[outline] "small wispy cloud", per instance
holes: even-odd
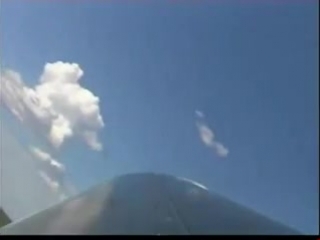
[[[33,156],[36,161],[36,165],[38,169],[38,173],[41,178],[50,190],[59,196],[60,200],[64,199],[67,196],[71,195],[73,191],[70,191],[69,186],[71,186],[71,183],[67,183],[65,179],[65,175],[66,169],[64,165],[54,158],[47,152],[35,146],[31,146],[29,149]]]
[[[215,142],[214,146],[216,150],[218,155],[222,157],[226,157],[229,153],[229,151],[225,146],[218,142]]]
[[[196,110],[195,112],[196,116],[200,118],[204,118],[205,117],[204,113],[199,110]]]
[[[220,157],[225,157],[229,154],[229,150],[221,143],[217,141],[215,135],[213,131],[208,125],[205,120],[205,116],[203,112],[197,110],[195,111],[196,119],[196,126],[199,132],[199,136],[204,145],[210,148]]]
[[[39,148],[35,147],[30,147],[30,149],[33,154],[40,162],[49,166],[59,172],[64,172],[65,170],[65,169],[64,165],[59,162],[53,158],[51,156],[49,153],[45,152]]]

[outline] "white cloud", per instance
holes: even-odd
[[[83,134],[84,140],[85,138],[88,144],[93,150],[97,150],[98,151],[102,150],[102,144],[98,141],[97,134],[96,132],[92,131],[84,131]]]
[[[1,205],[6,211],[10,217],[15,221],[47,208],[68,197],[72,196],[78,192],[69,179],[65,168],[52,153],[43,150],[35,147],[29,147],[25,145],[26,136],[23,131],[24,127],[14,123],[13,126],[0,116],[0,159],[2,171],[1,174]],[[18,131],[22,130],[21,135],[16,135],[16,131],[11,131],[16,127]],[[24,138],[22,143],[20,137]],[[2,111],[1,106],[0,111]]]
[[[99,131],[105,126],[100,112],[99,99],[89,90],[80,85],[80,80],[83,75],[83,71],[78,64],[58,62],[46,64],[42,73],[36,85],[31,87],[26,85],[19,73],[11,70],[1,71],[0,86],[0,106],[4,107],[10,111],[18,118],[25,128],[35,131],[45,142],[45,138],[54,148],[59,149],[69,138],[77,138],[81,140],[90,148],[97,151],[102,150],[102,145],[98,137]],[[13,138],[11,142],[19,151],[9,151],[7,139],[11,134],[7,134],[5,147],[1,148],[1,164],[3,161],[7,172],[3,177],[6,183],[3,190],[6,194],[5,204],[14,220],[46,207],[76,193],[76,189],[67,179],[65,166],[54,157],[58,152],[49,147],[46,151],[37,147],[29,147],[28,152]],[[24,188],[32,185],[34,189]],[[1,129],[1,137],[3,137],[3,129]],[[13,177],[19,175],[23,178]],[[20,200],[23,195],[23,201]]]
[[[56,192],[60,186],[58,182],[56,181],[55,181],[48,176],[46,172],[40,171],[39,172],[40,177],[45,181],[45,182],[50,189]]]
[[[29,125],[46,136],[51,144],[58,149],[68,138],[75,137],[80,137],[88,146],[94,150],[102,150],[102,145],[98,138],[98,132],[105,126],[100,111],[99,102],[99,98],[87,89],[80,85],[79,81],[83,75],[83,71],[78,64],[72,63],[57,62],[53,63],[47,63],[37,85],[33,87],[27,87],[18,73],[8,70],[1,73],[0,90],[0,104],[4,105],[21,121]]]
[[[197,125],[199,132],[200,137],[204,144],[208,146],[213,146],[214,144],[214,134],[212,130],[206,125],[203,123],[199,123],[195,124]]]
[[[222,157],[226,157],[229,153],[229,151],[225,146],[218,142],[215,142],[214,146],[218,155]]]
[[[204,118],[205,116],[203,112],[199,110],[196,110],[195,112],[196,116],[200,118]]]
[[[217,155],[221,157],[225,157],[229,154],[229,150],[221,143],[219,142],[215,139],[215,135],[212,129],[210,129],[210,128],[205,121],[204,116],[205,116],[202,112],[197,110],[195,113],[197,118],[196,122],[196,126],[199,132],[200,139],[201,139],[204,144],[205,145],[213,150]]]
[[[37,161],[36,164],[38,170],[38,174],[50,190],[55,193],[58,194],[60,199],[63,199],[73,193],[69,188],[70,184],[65,181],[65,172],[66,170],[64,165],[55,159],[48,153],[44,151],[39,148],[33,146],[29,148],[29,149],[32,154]]]
[[[44,164],[46,165],[58,172],[61,173],[65,172],[65,168],[64,165],[59,162],[53,158],[52,158],[50,154],[36,147],[30,147],[30,150],[37,159],[41,161],[40,162],[43,166]]]

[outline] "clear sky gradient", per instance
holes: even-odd
[[[59,61],[79,63],[84,73],[80,83],[100,98],[100,106],[105,126],[99,134],[104,147],[103,152],[94,152],[84,147],[77,141],[68,141],[58,159],[65,164],[68,170],[68,178],[81,190],[117,175],[129,172],[151,171],[167,173],[195,180],[212,190],[305,233],[318,233],[319,227],[318,96],[318,54],[319,50],[318,27],[318,1],[119,1],[49,1],[1,1],[1,66],[19,72],[30,87],[37,82],[45,63]],[[200,119],[195,113],[196,109],[204,114],[204,125],[213,130],[216,139],[229,150],[227,157],[220,157],[213,148],[207,146],[201,141],[196,123]]]

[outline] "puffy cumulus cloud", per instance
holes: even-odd
[[[66,170],[64,165],[55,159],[48,153],[41,149],[37,147],[32,146],[28,148],[36,161],[36,165],[38,170],[39,175],[50,190],[56,194],[58,194],[60,199],[64,199],[67,196],[71,195],[74,191],[70,188],[71,184],[66,182],[65,175]]]
[[[16,72],[9,70],[1,72],[0,93],[0,104],[4,105],[21,121],[31,125],[38,131],[45,134],[45,135],[54,147],[59,148],[68,138],[75,137],[80,137],[88,146],[94,150],[102,150],[102,145],[98,138],[98,133],[104,126],[104,122],[100,112],[99,102],[99,98],[89,90],[80,85],[80,80],[83,75],[83,71],[78,64],[74,63],[54,62],[56,63],[47,63],[44,68],[37,85],[33,87],[26,86],[21,76]]]
[[[195,113],[197,119],[196,120],[196,126],[199,132],[200,139],[201,139],[204,144],[205,145],[213,150],[220,157],[225,157],[229,154],[229,150],[221,143],[219,142],[215,139],[215,135],[213,131],[207,124],[205,121],[205,116],[201,111],[197,110]]]

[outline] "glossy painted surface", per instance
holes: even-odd
[[[157,234],[245,234],[297,234],[297,232],[289,228],[215,194],[211,193],[205,188],[198,185],[172,176],[146,173],[142,174],[131,174],[119,177],[108,183],[100,185],[78,196],[21,221],[7,226],[0,231],[1,234]]]

